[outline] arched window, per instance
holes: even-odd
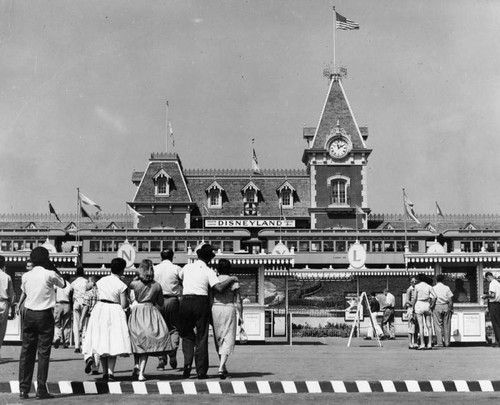
[[[153,178],[153,180],[155,188],[155,195],[166,196],[168,196],[170,191],[170,177],[164,169],[162,167],[156,174]]]
[[[221,205],[221,192],[219,188],[213,188],[209,190],[209,207],[220,207]]]
[[[331,204],[336,205],[343,205],[347,204],[347,181],[343,179],[334,179],[331,183]]]

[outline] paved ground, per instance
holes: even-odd
[[[212,394],[212,389],[234,395],[239,387],[246,387],[248,394],[252,390],[271,389],[273,393],[294,392],[302,393],[313,392],[310,387],[317,387],[322,392],[338,393],[338,384],[348,392],[366,389],[373,391],[393,387],[397,391],[410,391],[415,388],[420,391],[435,390],[440,387],[450,391],[470,390],[482,391],[485,386],[500,391],[498,367],[500,356],[500,349],[483,346],[455,346],[424,351],[409,350],[405,339],[401,338],[394,341],[384,341],[381,349],[375,342],[354,338],[351,347],[347,349],[347,338],[326,338],[322,339],[296,339],[293,346],[281,344],[254,344],[238,345],[228,364],[230,375],[226,385],[218,385],[217,368],[217,358],[211,341],[211,366],[209,372],[209,379],[204,382],[204,389],[200,392],[200,383],[193,375],[186,386],[181,370],[156,371],[157,360],[152,358],[147,367],[147,393],[156,394],[165,386],[177,394],[187,393],[186,390],[198,389],[198,393]],[[71,349],[53,349],[49,380],[53,385],[63,381],[72,381],[73,387],[89,385],[83,381],[100,381],[99,377],[87,376],[83,371],[83,358]],[[1,348],[2,361],[0,368],[0,391],[5,393],[15,385],[18,379],[18,362],[20,346],[5,346]],[[134,393],[131,382],[132,358],[119,358],[115,376],[124,388],[122,392]],[[104,400],[105,396],[95,396]],[[313,385],[309,382],[320,382]]]

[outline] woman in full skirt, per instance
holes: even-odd
[[[137,279],[132,281],[129,286],[132,295],[134,296],[135,302],[131,309],[128,324],[130,335],[132,350],[134,357],[135,364],[133,373],[133,377],[141,381],[145,380],[144,372],[149,355],[162,356],[173,348],[169,331],[163,317],[157,307],[163,305],[163,293],[160,284],[154,281],[154,274],[153,263],[147,259],[141,262]]]

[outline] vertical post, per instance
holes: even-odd
[[[291,336],[291,332],[292,328],[291,323],[291,318],[289,318],[289,297],[288,293],[289,281],[289,276],[290,270],[291,269],[287,268],[287,272],[285,278],[285,324],[287,332],[287,340],[290,345],[292,344],[291,341],[292,337]]]
[[[404,230],[405,245],[404,247],[406,253],[409,249],[408,244],[407,225],[407,212],[405,190],[403,187],[403,208],[404,226]]]
[[[168,117],[169,103],[170,102],[166,101],[166,153],[168,153],[168,149],[169,131],[169,119]]]
[[[333,72],[335,75],[336,71],[336,13],[335,6],[333,6]]]

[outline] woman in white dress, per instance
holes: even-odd
[[[131,353],[131,346],[125,311],[128,306],[127,287],[120,278],[123,274],[126,264],[125,260],[121,258],[116,258],[111,261],[111,275],[102,278],[96,283],[98,291],[99,300],[96,304],[91,314],[89,321],[87,330],[83,344],[83,352],[87,355],[98,354],[101,358],[104,380],[114,380],[114,372],[117,356],[129,356]],[[88,359],[85,361],[92,361]]]
[[[214,337],[220,360],[218,374],[221,379],[225,379],[228,374],[226,365],[228,358],[234,351],[238,319],[241,326],[243,325],[243,314],[242,301],[240,295],[240,283],[235,281],[232,285],[221,293],[214,291],[212,311]],[[230,277],[231,263],[226,259],[220,259],[218,265],[217,269],[219,281],[223,282]]]

